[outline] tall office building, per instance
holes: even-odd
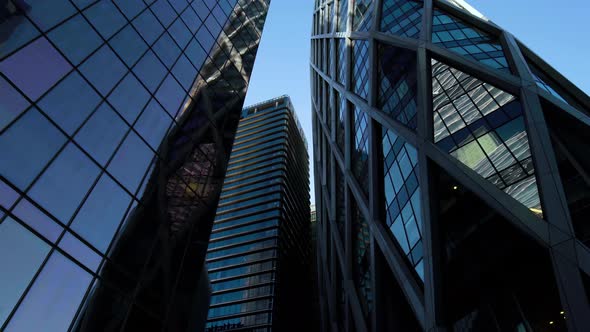
[[[311,290],[310,270],[311,262],[311,247],[309,189],[309,161],[305,139],[289,97],[283,96],[244,108],[233,147],[208,249],[206,262],[211,282],[212,294],[206,331],[308,331],[310,322]]]
[[[320,291],[324,331],[590,331],[590,228],[587,220],[590,209],[590,127],[590,98],[509,33],[460,0],[319,0],[315,2],[311,63],[317,211]]]
[[[9,0],[0,2],[0,149],[3,155],[0,165],[0,331],[196,331],[204,328],[210,290],[202,265],[227,162],[269,4],[269,0],[112,0],[91,1],[73,0]]]

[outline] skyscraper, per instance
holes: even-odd
[[[588,216],[590,209],[590,164],[588,159],[590,114],[590,98],[509,33],[500,28],[463,1],[421,0],[317,0],[315,4],[311,62],[314,134],[320,292],[324,331],[438,331],[590,331],[590,258]]]
[[[222,182],[269,3],[265,0],[162,0],[154,1],[126,0],[102,1],[60,0],[45,1],[13,0],[0,2],[0,148],[4,157],[0,163],[0,265],[0,331],[195,331],[204,327],[209,291],[203,262]]]
[[[213,290],[206,331],[310,331],[312,293],[310,276],[311,260],[311,245],[309,187],[309,163],[305,139],[289,97],[283,96],[244,108],[235,139],[208,249],[206,261]]]

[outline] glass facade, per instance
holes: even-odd
[[[316,0],[311,41],[311,78],[314,157],[318,289],[322,331],[573,331],[590,329],[590,269],[583,262],[589,260],[590,227],[586,223],[590,196],[590,162],[587,156],[590,98],[507,32],[491,22],[463,0],[349,0]]]
[[[298,325],[302,331],[307,329],[300,316],[306,309],[297,308],[296,315],[292,303],[311,305],[311,292],[306,274],[310,264],[311,236],[309,225],[310,218],[308,161],[305,141],[289,97],[283,96],[244,109],[237,131],[209,244],[206,263],[213,290],[206,331],[246,330],[253,331],[265,331],[291,329]]]
[[[207,277],[201,274],[206,250],[192,244],[208,237],[231,145],[238,122],[249,77],[269,5],[269,0],[165,0],[33,1],[11,0],[0,3],[0,146],[5,157],[0,163],[0,261],[3,267],[0,279],[0,331],[164,331],[202,328],[208,300]]]

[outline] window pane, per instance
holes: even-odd
[[[102,94],[106,96],[108,93],[124,75],[127,70],[124,65],[106,45],[101,48],[80,66],[80,70],[97,89]]]
[[[160,23],[159,23],[154,15],[148,10],[146,10],[140,15],[135,19],[134,19],[132,23],[136,28],[140,35],[146,40],[149,45],[152,45],[164,30]]]
[[[9,12],[8,17],[4,16],[4,21],[0,25],[0,31],[3,31],[4,35],[0,44],[0,59],[18,48],[24,45],[39,35],[39,31],[34,26],[22,13],[26,12],[26,7],[17,3],[15,8],[18,8],[19,12]]]
[[[68,231],[60,241],[59,247],[68,253],[77,260],[91,270],[96,271],[100,264],[102,259],[101,256],[91,249]]]
[[[107,169],[130,191],[134,193],[138,186],[153,157],[153,153],[143,141],[134,133],[131,131],[125,141],[119,149]]]
[[[200,45],[194,37],[186,49],[185,52],[191,62],[198,68],[199,70],[207,56],[207,54]]]
[[[170,25],[177,15],[176,13],[170,5],[167,0],[158,0],[150,6],[152,10],[165,27],[167,27]]]
[[[0,226],[0,265],[4,267],[0,276],[0,311],[0,325],[2,325],[25,289],[42,263],[49,250],[48,245],[42,241],[11,218],[9,216]]]
[[[173,74],[186,90],[189,91],[197,75],[197,71],[185,56],[183,55],[178,60],[174,67],[172,71]]]
[[[27,1],[30,5],[26,14],[45,31],[46,31],[57,24],[75,13],[76,9],[68,0],[61,0],[43,1],[36,0],[32,1]]]
[[[181,17],[183,20],[187,25],[193,34],[195,33],[198,28],[201,24],[201,21],[193,10],[189,8],[183,12],[182,11]]]
[[[146,7],[142,0],[113,0],[121,10],[125,16],[129,19],[131,19],[141,12],[142,9]]]
[[[33,179],[49,161],[66,140],[63,134],[35,109],[31,109],[21,118],[5,132],[0,137],[0,151],[11,158],[4,158],[0,164],[0,173],[19,188],[23,190],[28,186]]]
[[[77,15],[49,33],[49,37],[54,44],[61,50],[70,61],[77,65],[93,51],[99,47],[103,42],[100,37],[91,27],[81,15]]]
[[[180,18],[179,18],[170,26],[169,31],[171,35],[181,48],[185,48],[192,36],[191,32],[188,29]]]
[[[196,34],[196,38],[204,50],[208,53],[211,49],[215,41],[213,37],[206,28],[205,26],[202,26],[198,31]]]
[[[138,132],[149,144],[154,150],[158,149],[172,121],[171,117],[166,113],[156,101],[152,99],[152,100],[146,108],[136,124],[135,128]]]
[[[164,63],[168,68],[171,68],[180,54],[181,51],[173,40],[168,33],[164,33],[160,38],[154,45],[153,49],[158,56]]]
[[[69,72],[71,67],[63,57],[49,43],[45,38],[40,38],[6,59],[0,62],[0,70],[30,98],[36,100],[54,84]]]
[[[137,76],[151,92],[155,92],[158,86],[165,76],[167,71],[165,67],[156,57],[152,51],[148,51],[135,66],[133,69],[133,71]]]
[[[97,166],[93,163],[74,145],[71,142],[53,162],[29,192],[29,196],[35,200],[47,210],[64,223],[69,221],[72,215],[98,175],[99,170]]]
[[[148,101],[150,96],[149,93],[133,75],[130,72],[115,89],[108,98],[108,101],[113,105],[120,115],[122,115],[129,123],[133,123],[140,112],[144,107]]]
[[[93,25],[105,39],[109,38],[126,23],[125,17],[121,14],[111,1],[107,0],[102,0],[91,7],[84,11],[85,15]]]
[[[77,72],[73,72],[61,82],[40,101],[39,105],[43,111],[47,114],[65,131],[69,134],[72,134],[98,105],[101,99],[99,95],[92,88]]]
[[[101,164],[104,166],[112,155],[120,142],[129,128],[115,112],[111,108],[108,104],[103,103],[76,135],[75,140]]]
[[[169,114],[174,117],[183,101],[183,99],[186,94],[182,88],[171,75],[168,75],[156,94],[156,97],[160,102]]]
[[[62,233],[63,229],[60,225],[55,222],[48,216],[38,209],[27,200],[23,198],[12,212],[15,215],[51,242],[55,242]]]
[[[54,252],[41,273],[14,315],[6,328],[6,332],[37,331],[67,331],[70,324],[92,279],[93,278],[78,266],[58,252]]]
[[[101,178],[84,204],[71,225],[72,230],[73,230],[102,252],[106,251],[123,217],[131,199],[129,195],[106,174],[103,174]]]
[[[28,101],[5,80],[0,76],[0,91],[3,91],[0,95],[0,130],[1,130],[19,115],[30,105]]]
[[[133,28],[130,24],[113,37],[109,42],[115,51],[129,67],[132,67],[147,49],[147,45],[140,36]]]

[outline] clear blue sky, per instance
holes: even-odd
[[[551,65],[584,91],[590,94],[590,37],[589,0],[565,0],[561,2],[554,0],[467,0],[470,4],[495,23],[508,30]],[[290,95],[308,140],[310,157],[313,149],[312,136],[309,67],[310,41],[313,6],[313,0],[272,0],[261,43],[256,60],[245,104],[249,105],[285,94]],[[313,190],[313,172],[312,175],[312,203],[315,202]]]

